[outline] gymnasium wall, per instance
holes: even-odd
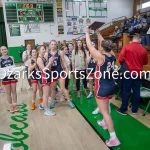
[[[52,39],[57,39],[55,40],[61,41],[65,40],[68,41],[76,38],[80,36],[81,35],[67,35],[67,28],[66,30],[67,24],[65,8],[65,0],[61,0],[63,1],[63,10],[64,28],[64,35],[59,35],[59,37],[55,36],[58,34],[58,31],[57,16],[56,1],[54,0],[54,7],[55,13],[54,11],[55,17],[55,23],[51,24],[51,26],[50,27],[50,23],[40,23],[40,33],[36,33],[32,34],[28,33],[24,33],[24,24],[21,24],[20,27],[21,32],[21,36],[17,36],[11,37],[10,34],[9,29],[9,25],[5,21],[6,28],[7,40],[10,53],[10,54],[14,55],[18,55],[13,53],[17,51],[15,50],[19,49],[20,45],[24,45],[24,40],[33,39],[35,39],[35,44],[41,44],[44,42],[48,42]],[[112,19],[123,16],[130,17],[133,15],[133,0],[108,0],[107,5],[108,13],[107,18],[90,18],[91,20],[91,22],[98,21],[104,22],[107,23],[111,21]],[[5,9],[3,6],[4,10],[4,15],[6,21],[5,12]],[[20,59],[15,58],[15,61],[19,61]],[[6,1],[8,0],[3,0]]]

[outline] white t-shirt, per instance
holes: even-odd
[[[70,65],[71,63],[69,58],[67,57],[69,56],[64,55],[64,57],[68,71],[72,70],[70,69]]]
[[[27,60],[25,61],[24,62],[25,66],[28,66],[28,63],[31,56],[28,54],[27,55],[27,51],[24,51],[22,55],[22,60],[23,58],[23,57],[27,56]]]

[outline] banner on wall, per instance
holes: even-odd
[[[73,23],[74,22],[77,22],[77,18],[72,18]]]
[[[85,19],[83,18],[68,18],[67,21],[67,35],[76,35],[83,34],[84,33],[84,29],[87,25],[87,23]]]
[[[68,21],[67,24],[67,26],[72,26],[72,22],[70,21]]]
[[[78,33],[78,27],[77,26],[73,26],[73,30],[72,34],[75,35],[79,34]]]
[[[40,24],[25,24],[24,34],[25,33],[40,33]]]
[[[63,18],[62,17],[58,17],[58,23],[63,23]]]
[[[63,17],[62,4],[62,0],[58,0],[56,1],[57,11],[57,17]]]
[[[86,25],[90,25],[91,23],[91,21],[88,17],[86,20]]]
[[[18,2],[27,3],[25,2],[30,3],[53,3],[53,0],[6,0],[9,2]]]
[[[58,34],[64,34],[64,25],[63,24],[59,24],[58,27]]]
[[[20,25],[9,25],[10,36],[21,36],[20,27]]]
[[[84,32],[85,27],[84,26],[80,26],[79,29],[79,34],[83,34]]]
[[[56,1],[57,3],[57,8],[62,8],[62,0],[58,0]]]
[[[100,18],[107,17],[107,13],[108,9],[107,8],[107,4],[108,0],[102,1],[104,0],[92,0],[94,1],[90,1],[88,6],[88,10],[89,18]]]
[[[72,35],[73,34],[72,29],[72,27],[68,27],[67,34],[68,35]]]
[[[84,22],[84,20],[85,19],[81,18],[77,21],[79,21],[79,26],[83,26]]]
[[[57,17],[63,17],[62,8],[57,8]]]
[[[63,13],[62,4],[62,0],[56,0],[57,13],[58,23],[58,34],[64,34],[64,30],[63,17]]]
[[[78,25],[77,24],[77,18],[72,18],[73,27],[74,26]]]

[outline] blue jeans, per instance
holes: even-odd
[[[150,45],[150,35],[147,35],[146,37],[145,35],[146,45]]]
[[[120,111],[123,113],[127,111],[128,105],[128,101],[131,94],[131,88],[133,91],[133,95],[132,108],[132,112],[135,113],[137,112],[139,107],[140,101],[140,93],[141,79],[137,78],[138,79],[132,79],[131,77],[128,79],[123,79],[122,82],[122,104],[120,108]]]
[[[142,36],[142,44],[143,46],[150,45],[150,35],[145,35],[147,36]]]

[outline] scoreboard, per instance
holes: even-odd
[[[8,23],[23,23],[40,22],[54,22],[54,16],[53,3],[48,4],[34,3],[5,3],[6,17]]]

